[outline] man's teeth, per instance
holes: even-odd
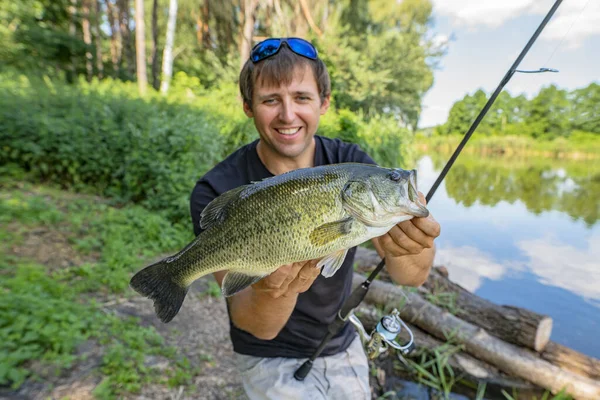
[[[278,129],[278,132],[285,135],[290,135],[294,134],[300,130],[300,128],[293,128],[289,129]]]

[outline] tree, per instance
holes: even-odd
[[[244,17],[243,28],[240,35],[240,45],[239,49],[240,59],[240,70],[249,57],[252,46],[252,42],[255,22],[255,15],[258,4],[258,0],[243,0],[243,7]]]
[[[173,59],[173,46],[175,35],[177,8],[177,0],[170,0],[166,41],[163,54],[162,75],[162,80],[160,89],[161,93],[167,93],[172,75]]]
[[[87,80],[91,82],[93,75],[93,58],[91,50],[92,42],[91,28],[90,21],[90,0],[82,0],[82,29],[84,42],[87,46],[86,53],[86,64]]]
[[[152,83],[154,90],[159,90],[160,82],[158,74],[159,69],[158,66],[158,19],[157,15],[158,11],[158,0],[153,0],[152,13],[152,62]]]
[[[135,20],[136,26],[135,30],[136,42],[136,71],[139,90],[142,95],[145,95],[147,90],[147,78],[146,63],[145,40],[144,4],[142,0],[135,0]]]

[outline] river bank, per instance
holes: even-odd
[[[464,148],[461,153],[485,156],[522,157],[540,157],[554,159],[561,159],[577,161],[600,161],[600,138],[592,140],[588,139],[579,141],[575,139],[569,140],[562,138],[549,141],[536,140],[528,137],[514,136],[479,136],[475,133]],[[427,137],[419,135],[415,137],[414,148],[417,153],[431,153],[432,151],[444,154],[450,154],[456,149],[463,137],[462,135],[442,136],[433,136]]]

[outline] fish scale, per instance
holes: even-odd
[[[397,169],[389,169],[367,164],[348,163],[296,170],[226,192],[211,202],[203,211],[200,223],[204,229],[195,240],[178,253],[140,271],[131,279],[131,286],[140,293],[154,300],[158,316],[166,322],[176,315],[191,283],[202,276],[218,271],[227,270],[222,289],[225,295],[232,295],[273,272],[282,265],[321,258],[322,274],[330,277],[341,266],[347,250],[373,237],[383,234],[399,221],[428,214],[427,209],[416,201],[416,173]]]

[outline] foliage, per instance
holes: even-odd
[[[0,384],[18,388],[27,377],[43,374],[57,374],[80,358],[77,351],[79,345],[92,339],[104,348],[99,370],[105,378],[96,390],[99,398],[113,398],[122,393],[138,391],[143,383],[159,380],[175,385],[189,379],[195,370],[188,360],[176,355],[173,349],[164,345],[161,337],[152,328],[142,327],[136,319],[121,319],[104,308],[98,301],[108,294],[120,292],[129,280],[133,270],[140,267],[142,260],[181,246],[190,234],[183,228],[175,229],[163,218],[137,207],[113,208],[93,197],[75,196],[66,192],[20,184],[16,187],[4,185],[0,203],[1,219],[0,273],[3,277],[0,292]],[[47,266],[8,253],[12,245],[22,242],[24,233],[45,228],[59,231],[71,239],[71,244],[83,258],[94,253],[99,261],[60,269],[53,265]],[[149,356],[164,357],[173,361],[171,371],[160,371],[146,364]]]
[[[600,84],[594,82],[586,87],[569,92],[558,88],[553,85],[542,88],[532,100],[527,100],[524,95],[513,97],[508,92],[502,92],[486,116],[477,129],[477,135],[527,136],[539,139],[552,140],[560,137],[569,138],[573,135],[600,138],[600,118],[595,110],[600,99]],[[480,89],[472,95],[468,94],[462,99],[454,103],[450,111],[447,122],[434,130],[440,135],[465,134],[476,117],[488,100],[488,96]]]
[[[138,96],[134,84],[107,79],[73,86],[46,79],[42,81],[6,72],[0,75],[0,87],[6,95],[0,97],[0,141],[5,144],[0,149],[0,166],[15,164],[39,179],[113,198],[119,203],[136,202],[149,209],[162,212],[172,221],[180,223],[189,220],[189,195],[195,181],[234,149],[257,138],[253,122],[243,114],[233,83],[207,91],[198,84],[198,80],[181,73],[175,76],[171,93],[167,98],[155,94],[143,99]],[[365,149],[382,165],[401,166],[409,161],[410,132],[400,127],[396,118],[379,116],[366,121],[360,116],[346,110],[331,110],[324,118],[321,134],[353,141]]]
[[[433,83],[432,66],[443,52],[443,48],[435,45],[427,36],[432,7],[430,0],[415,0],[399,2],[391,2],[376,0],[348,0],[339,4],[331,19],[330,30],[334,33],[326,39],[317,41],[331,74],[334,104],[338,107],[356,111],[361,111],[367,116],[391,114],[400,120],[404,126],[415,128],[421,111],[421,102],[424,95]]]
[[[283,0],[275,2],[259,2],[253,15],[255,19],[250,37],[297,36],[313,39],[332,73],[334,103],[339,107],[356,112],[361,110],[367,118],[377,113],[390,114],[402,120],[404,126],[415,127],[421,110],[421,100],[433,81],[432,69],[443,52],[431,39],[431,0],[392,2],[377,0],[347,0],[335,3],[319,0],[306,0],[307,9],[303,9],[295,2]],[[135,79],[134,41],[136,33],[132,18],[131,0],[113,0],[99,1],[98,9],[87,11],[82,2],[38,0],[26,0],[18,2],[3,2],[0,6],[0,35],[3,45],[0,51],[5,66],[12,66],[31,75],[44,74],[77,83],[77,76],[90,74],[101,79],[108,77],[127,81]],[[239,72],[241,48],[246,42],[243,30],[246,0],[213,1],[178,0],[178,8],[174,48],[174,73],[182,72],[198,78],[201,87],[212,89],[236,81]],[[153,2],[145,2],[145,27],[147,59],[152,59],[150,52],[155,49],[157,63],[161,63],[166,31],[168,7],[162,5],[156,9],[156,44],[153,39]],[[88,26],[92,27],[86,44],[85,36]]]

